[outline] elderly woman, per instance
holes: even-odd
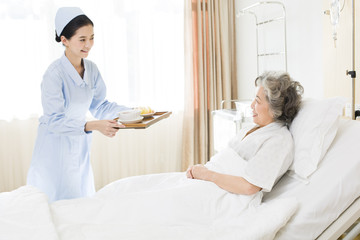
[[[240,168],[241,172],[235,173],[237,176],[225,174],[229,172],[227,168],[233,167],[235,163],[226,163],[225,158],[230,158],[227,154],[221,153],[204,166],[200,165],[190,166],[186,173],[188,178],[210,181],[227,191],[238,194],[251,195],[261,191],[270,191],[279,178],[286,172],[293,160],[293,142],[291,134],[288,129],[289,126],[299,110],[303,88],[298,82],[292,80],[287,73],[279,72],[266,72],[255,79],[256,92],[256,96],[251,105],[253,112],[253,121],[256,125],[251,129],[244,129],[229,143],[229,147],[223,151],[240,160],[245,160],[246,164]]]

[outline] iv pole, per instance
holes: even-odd
[[[356,117],[355,114],[355,82],[356,78],[355,63],[355,2],[356,1],[352,0],[352,71],[346,71],[346,75],[350,75],[350,76],[352,79],[352,111],[351,116],[354,121]]]

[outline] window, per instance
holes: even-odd
[[[79,6],[94,23],[95,43],[88,58],[96,63],[107,86],[107,98],[120,104],[131,106],[149,105],[156,110],[166,110],[177,111],[183,109],[184,96],[183,92],[184,68],[183,0],[115,0],[111,1],[81,0],[64,1],[56,0],[52,1],[46,0],[21,1],[3,0],[0,4],[0,25],[3,26],[0,41],[2,48],[1,66],[2,66],[0,97],[2,108],[0,112],[0,119],[25,118],[35,114],[37,116],[42,115],[40,86],[42,76],[50,63],[60,57],[64,51],[64,47],[55,41],[54,21],[56,10],[62,6]]]

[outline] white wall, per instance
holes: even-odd
[[[282,1],[286,9],[287,39],[288,71],[292,77],[303,85],[305,90],[304,97],[324,98],[323,63],[323,50],[322,46],[323,30],[323,2],[310,0],[292,0],[290,1]],[[244,99],[253,98],[254,90],[254,81],[257,75],[256,59],[255,30],[255,26],[253,18],[246,16],[241,16],[236,19],[237,59],[239,90],[239,97]],[[236,12],[252,4],[258,2],[253,0],[243,0],[241,1],[236,1]],[[282,34],[278,34],[278,39],[274,38],[273,42],[267,42],[266,44],[275,44],[283,38]]]
[[[324,77],[326,80],[324,83],[325,97],[340,96],[347,97],[349,105],[351,103],[352,93],[352,80],[349,75],[346,75],[346,70],[352,70],[352,0],[344,0],[345,2],[344,8],[340,14],[339,23],[337,26],[337,36],[336,47],[334,46],[334,42],[332,37],[333,27],[330,23],[330,18],[326,15],[323,16],[323,25],[324,29],[323,34],[323,40],[324,54],[323,58],[324,70]],[[355,26],[356,27],[355,34],[355,69],[357,72],[357,76],[355,86],[356,100],[356,104],[359,104],[360,100],[359,76],[360,56],[359,52],[360,40],[360,20],[359,16],[360,12],[360,1],[355,0],[356,21]],[[325,9],[329,7],[330,0],[323,0],[323,8]],[[351,114],[350,110],[345,111],[346,115],[350,116]],[[341,6],[344,2],[341,0],[340,2]]]

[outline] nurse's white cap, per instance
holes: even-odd
[[[59,8],[56,14],[55,19],[55,28],[56,32],[59,37],[63,30],[70,21],[76,17],[80,15],[84,15],[83,11],[80,8],[76,7],[61,7],[63,8]]]

